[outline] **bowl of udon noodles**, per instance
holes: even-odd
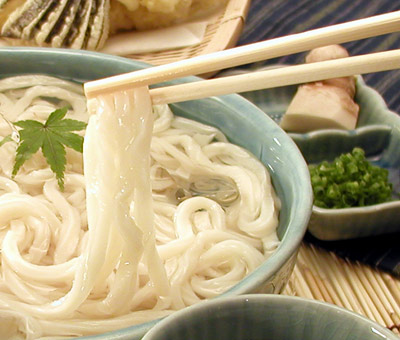
[[[152,105],[148,89],[140,87],[86,99],[82,84],[88,81],[144,68],[149,66],[133,60],[94,52],[44,48],[15,47],[0,49],[0,241],[1,247],[0,316],[1,339],[139,339],[160,320],[177,311],[207,299],[254,293],[281,293],[290,277],[312,209],[312,193],[307,166],[299,150],[289,136],[261,110],[237,94],[166,105]],[[166,84],[200,80],[195,77],[186,77]]]

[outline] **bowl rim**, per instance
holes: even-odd
[[[321,215],[334,216],[338,214],[349,215],[347,214],[351,214],[372,213],[378,210],[385,210],[396,209],[400,207],[400,199],[395,200],[381,203],[372,205],[364,206],[359,206],[343,208],[323,208],[313,205],[313,213]]]
[[[145,335],[141,340],[153,340],[153,337],[163,332],[164,327],[181,322],[188,316],[197,317],[198,321],[202,311],[205,310],[212,315],[214,311],[224,308],[227,310],[237,310],[238,304],[249,303],[250,305],[265,305],[266,310],[270,309],[280,308],[283,304],[294,306],[305,306],[307,311],[313,310],[318,307],[325,312],[354,319],[374,329],[380,333],[384,339],[395,340],[399,338],[387,328],[373,320],[353,311],[328,302],[296,296],[272,294],[244,294],[244,295],[225,297],[218,300],[207,300],[178,311],[162,320],[150,330]]]

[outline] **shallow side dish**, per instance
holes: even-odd
[[[388,169],[390,173],[389,178],[394,187],[394,192],[400,192],[400,115],[389,110],[381,95],[372,88],[366,85],[361,76],[357,77],[355,101],[360,105],[360,112],[357,127],[353,130],[324,129],[306,133],[288,133],[299,147],[308,164],[318,163],[324,160],[330,161],[341,154],[352,150],[356,145],[365,150],[367,158],[377,165]],[[400,232],[400,199],[394,196],[395,201],[367,207],[339,209],[322,209],[314,206],[308,229],[316,238],[323,240],[344,240],[396,232]],[[280,121],[296,91],[296,85],[242,94],[258,106],[279,124]]]
[[[230,141],[249,150],[265,164],[269,171],[276,191],[282,203],[278,233],[281,243],[275,253],[257,269],[223,295],[228,296],[257,292],[280,293],[287,282],[294,266],[295,260],[311,214],[312,202],[312,193],[307,166],[297,146],[286,133],[258,108],[238,95],[229,95],[220,97],[181,103],[172,106],[174,113],[220,128]],[[16,47],[18,48],[0,48],[0,78],[24,74],[45,74],[79,82],[83,82],[147,67],[148,65],[129,59],[93,52],[57,49]],[[88,337],[84,339],[132,340],[141,338],[158,320],[134,326],[102,335]],[[194,77],[188,77],[178,81],[183,83],[199,79]]]
[[[352,147],[359,146],[365,150],[367,156],[373,164],[389,169],[389,180],[393,184],[394,200],[390,202],[378,204],[370,206],[339,209],[325,209],[314,206],[308,229],[312,235],[322,240],[339,240],[352,239],[396,232],[400,232],[400,198],[394,194],[400,192],[400,116],[388,109],[380,94],[364,83],[360,76],[357,81],[357,90],[355,100],[360,106],[360,114],[357,128],[344,134],[339,131],[318,131],[302,136],[293,136],[308,163],[317,163],[325,159],[331,160],[342,153],[351,151]],[[319,142],[321,147],[316,147]]]

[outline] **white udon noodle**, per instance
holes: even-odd
[[[263,165],[246,151],[229,143],[217,129],[173,115],[167,105],[152,108],[147,88],[102,96],[89,102],[90,116],[84,142],[84,156],[68,148],[64,192],[60,191],[56,180],[40,151],[27,161],[15,177],[11,176],[17,143],[7,143],[0,147],[0,230],[1,259],[0,298],[0,333],[2,339],[57,339],[102,333],[165,316],[176,310],[223,293],[261,264],[276,248],[279,243],[276,232],[280,202],[274,192],[268,173]],[[4,137],[12,131],[11,122],[24,119],[45,120],[54,109],[66,105],[71,106],[67,117],[84,121],[88,120],[87,104],[80,85],[44,76],[21,76],[0,80],[0,111],[6,120],[0,118],[0,135]],[[177,183],[190,182],[203,177],[222,179],[234,184],[239,195],[232,203],[222,206],[210,198],[194,196],[180,202],[176,200]]]

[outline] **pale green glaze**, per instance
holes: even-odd
[[[242,281],[233,287],[226,295],[235,295],[262,291],[279,293],[288,280],[311,213],[312,203],[312,193],[306,164],[294,142],[271,119],[255,106],[238,95],[230,95],[221,97],[182,103],[172,106],[175,113],[218,127],[227,135],[231,142],[238,144],[250,150],[264,163],[270,172],[272,180],[282,203],[278,233],[282,243],[276,252],[262,265]],[[82,82],[142,68],[147,65],[129,59],[85,51],[31,48],[0,48],[0,77],[29,73],[42,73]],[[147,330],[157,322],[151,322],[103,335],[89,337],[85,339],[117,340],[140,339]],[[190,77],[180,81],[193,81],[199,78]]]
[[[400,340],[394,333],[373,321],[355,313],[337,306],[320,301],[291,296],[262,294],[258,295],[253,294],[207,301],[178,312],[162,321],[147,333],[143,340],[282,340]]]

